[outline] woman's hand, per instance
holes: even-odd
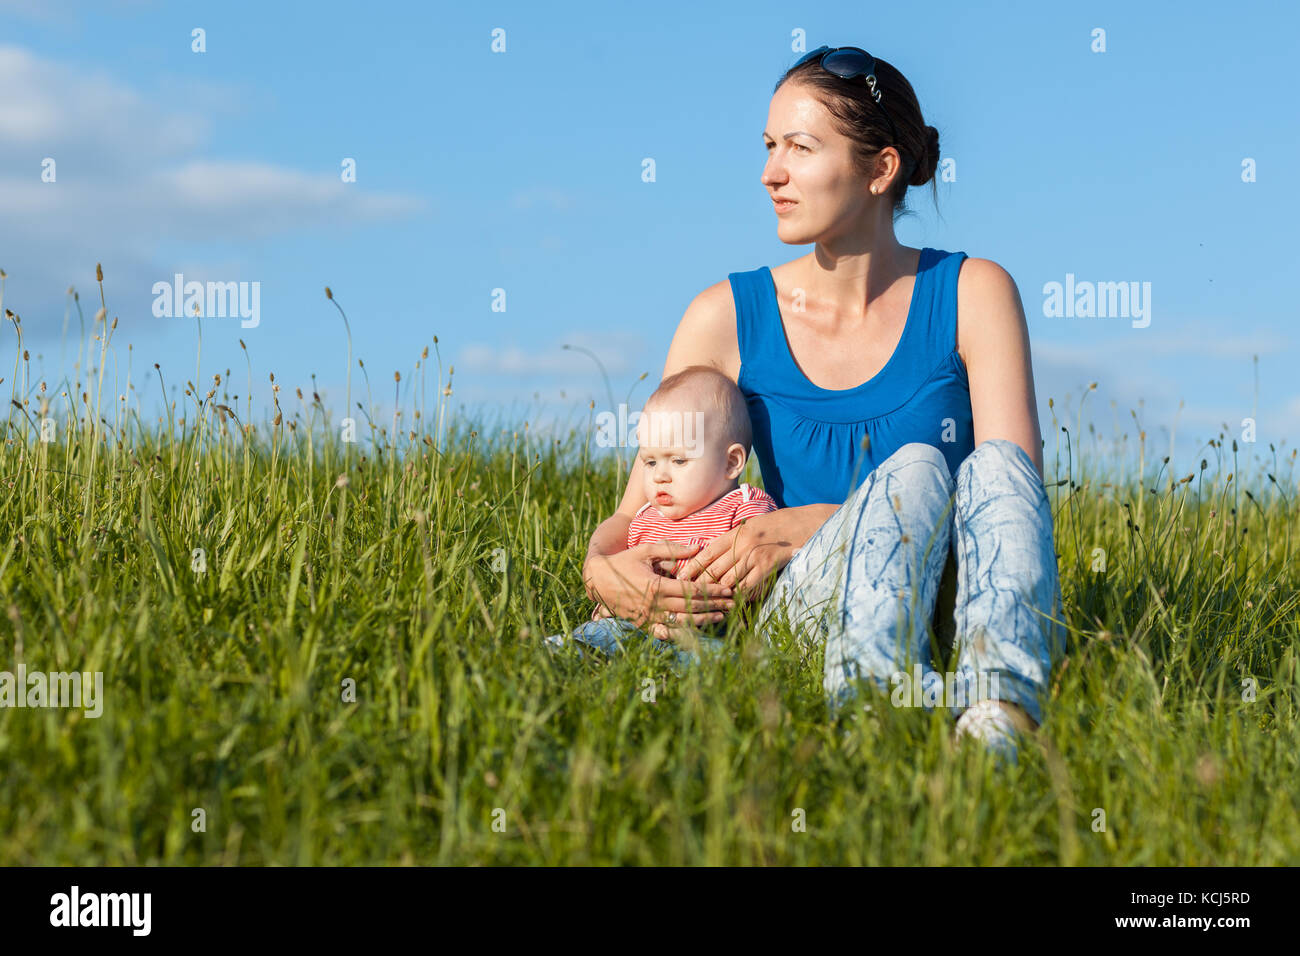
[[[748,518],[739,526],[713,540],[688,562],[677,577],[685,581],[715,582],[720,586],[732,588],[744,601],[752,600],[759,595],[759,586],[770,576],[774,577],[821,525],[834,508],[825,504],[782,509]]]
[[[676,642],[680,635],[691,632],[692,628],[682,625],[678,625],[672,626],[661,623],[655,623],[650,626],[649,631],[652,637],[663,641]]]
[[[584,565],[583,577],[589,592],[600,603],[599,616],[615,616],[628,619],[638,626],[659,623],[673,623],[701,625],[723,620],[727,610],[734,606],[731,589],[717,584],[679,580],[656,572],[656,562],[692,556],[699,551],[699,546],[677,542],[662,541],[641,544],[609,555],[591,554]]]

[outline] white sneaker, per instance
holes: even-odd
[[[987,699],[978,702],[962,713],[956,724],[955,735],[957,739],[965,736],[980,740],[999,760],[1014,764],[1018,762],[1018,729],[1010,714],[994,700]]]

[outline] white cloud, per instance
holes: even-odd
[[[16,46],[0,46],[0,87],[6,94],[0,101],[0,138],[20,149],[7,148],[5,167],[12,171],[33,148],[58,160],[61,150],[70,150],[70,160],[90,146],[97,167],[122,162],[138,164],[152,157],[176,155],[198,147],[209,134],[209,123],[203,116],[162,109],[104,73],[79,70],[45,59]]]
[[[182,107],[168,107],[109,76],[50,60],[11,45],[0,48],[0,142],[0,234],[6,237],[3,266],[10,275],[8,296],[14,310],[27,315],[29,333],[37,336],[61,323],[63,292],[71,281],[84,291],[90,287],[95,263],[103,261],[114,310],[147,312],[152,282],[172,276],[176,263],[159,260],[160,243],[181,240],[230,242],[313,229],[336,229],[413,214],[426,207],[419,197],[380,193],[341,181],[337,170],[309,172],[255,159],[215,159],[202,154],[213,133],[211,115],[221,111],[221,94],[194,97],[194,86],[187,87]],[[41,159],[48,156],[56,160],[56,181],[42,182]],[[246,262],[231,279],[254,279]]]
[[[640,338],[632,336],[607,337],[599,341],[593,341],[590,335],[576,334],[542,348],[526,349],[515,346],[504,347],[478,342],[470,343],[463,347],[455,363],[458,368],[482,374],[507,376],[558,375],[580,378],[584,381],[599,376],[599,368],[591,356],[577,346],[594,354],[613,381],[632,372],[638,375],[649,368],[633,369],[632,357],[645,354],[644,345],[634,346],[634,351],[627,348],[633,338],[639,343]],[[572,344],[576,348],[564,349],[563,344]]]
[[[40,23],[67,23],[70,19],[70,11],[56,0],[0,0],[0,11],[8,15]]]
[[[336,173],[310,174],[261,162],[194,161],[159,174],[154,182],[165,198],[158,211],[172,210],[177,220],[199,219],[199,234],[208,235],[216,228],[225,233],[261,234],[331,222],[359,222],[400,216],[424,209],[423,202],[414,198],[363,192],[354,184],[344,184]]]
[[[1046,359],[1067,362],[1077,361],[1112,364],[1116,355],[1128,355],[1136,357],[1173,356],[1199,356],[1209,358],[1249,359],[1254,355],[1266,356],[1289,349],[1292,344],[1285,335],[1270,329],[1235,330],[1241,323],[1234,320],[1184,322],[1169,331],[1153,328],[1133,331],[1131,335],[1066,343],[1034,343],[1035,355],[1042,354]]]

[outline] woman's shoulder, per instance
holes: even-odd
[[[986,311],[990,303],[1005,298],[1008,289],[1015,290],[1015,283],[1005,269],[993,260],[973,257],[961,252],[962,257],[958,267],[956,289],[959,325],[962,315],[972,316]]]
[[[800,280],[796,276],[804,275],[808,259],[812,256],[812,252],[769,268],[773,282],[778,289],[790,288],[798,284]]]
[[[701,291],[692,301],[687,311],[687,316],[695,315],[718,322],[734,322],[736,315],[735,309],[733,276],[755,277],[766,268],[778,282],[794,273],[809,255],[805,255],[781,264],[769,267],[760,266],[749,270],[737,270],[730,273],[726,277]]]
[[[698,293],[689,304],[679,323],[670,346],[664,376],[693,364],[711,364],[725,372],[734,381],[738,380],[741,364],[733,276],[758,273],[763,267],[742,272],[734,272]],[[804,256],[770,268],[773,277],[785,277]]]
[[[1018,335],[1025,327],[1025,318],[1019,290],[1013,278],[1002,266],[992,260],[967,256],[961,263],[957,284],[957,328],[958,350],[964,364],[972,344],[977,347],[986,340],[999,341],[1009,334]]]
[[[971,257],[964,252],[958,279],[960,289],[964,288],[979,291],[986,291],[999,285],[1009,283],[1014,287],[1014,281],[1006,270],[998,263],[990,259]]]
[[[704,289],[692,299],[680,320],[669,348],[664,373],[665,377],[687,366],[699,364],[714,365],[735,381],[738,377],[741,363],[736,325],[736,310],[729,277]]]

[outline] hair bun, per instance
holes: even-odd
[[[925,129],[925,140],[924,153],[918,160],[915,168],[909,180],[909,185],[920,186],[930,181],[937,166],[939,155],[939,135],[937,129],[928,125]]]

